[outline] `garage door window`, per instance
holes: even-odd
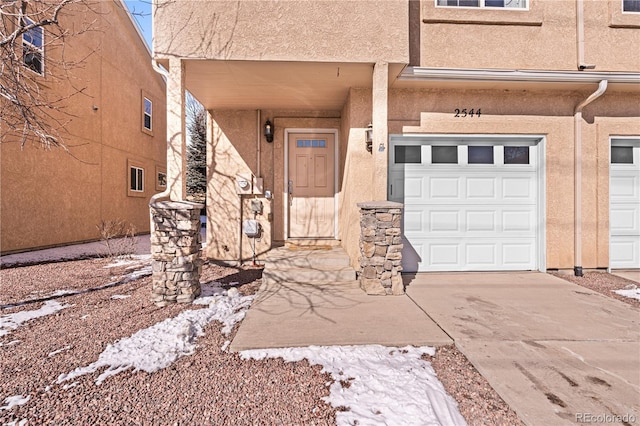
[[[421,157],[421,146],[417,145],[409,146],[396,145],[394,151],[396,164],[419,164],[422,162]]]
[[[530,164],[529,159],[529,146],[504,146],[504,164]]]
[[[432,164],[458,164],[458,150],[457,146],[432,146]]]
[[[633,164],[633,147],[629,146],[611,146],[611,164]]]
[[[468,164],[494,164],[494,150],[493,146],[468,146]]]

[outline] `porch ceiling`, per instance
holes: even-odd
[[[208,109],[268,109],[341,110],[345,101],[350,87],[371,87],[372,79],[373,65],[366,63],[321,63],[297,62],[235,61],[189,60],[186,64],[186,88]]]

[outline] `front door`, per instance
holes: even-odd
[[[330,133],[290,133],[288,139],[288,174],[289,238],[334,238],[335,230],[335,135]]]

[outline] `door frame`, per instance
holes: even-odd
[[[640,145],[640,136],[609,136],[609,143],[608,168],[609,173],[608,182],[609,187],[608,190],[609,194],[608,201],[608,222],[609,226],[608,233],[608,242],[609,256],[607,270],[609,273],[612,271],[611,264],[611,216],[611,173],[612,169],[611,156],[611,147],[618,145],[625,145],[630,143],[633,146]]]
[[[333,239],[337,239],[339,234],[338,193],[339,159],[339,141],[337,129],[317,128],[285,128],[284,133],[284,141],[283,145],[284,153],[284,177],[282,194],[284,214],[284,239],[289,240],[289,213],[288,192],[289,170],[289,138],[290,134],[300,133],[307,134],[319,133],[332,134],[334,137],[334,232]]]

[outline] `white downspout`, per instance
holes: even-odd
[[[582,113],[583,108],[604,94],[607,89],[608,84],[608,80],[601,80],[597,90],[575,108],[574,113],[574,148],[575,152],[574,165],[574,274],[579,277],[583,276],[582,265],[582,214],[581,210],[582,196]]]
[[[261,110],[259,109],[257,110],[256,139],[256,152],[257,158],[256,165],[257,163],[256,172],[256,178],[261,177]]]

